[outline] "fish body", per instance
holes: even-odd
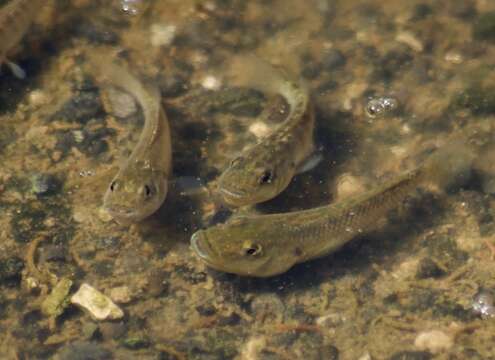
[[[7,53],[20,42],[30,27],[36,15],[39,13],[41,5],[43,2],[39,0],[13,0],[0,9],[0,63],[5,62],[12,70],[17,77],[25,77],[24,71],[15,64],[6,59]]]
[[[154,213],[161,205],[166,197],[168,186],[168,178],[171,173],[172,157],[170,130],[166,115],[161,105],[161,97],[159,91],[156,87],[146,87],[125,69],[114,64],[100,63],[96,58],[93,62],[102,78],[110,84],[120,88],[134,96],[137,100],[144,114],[145,123],[137,144],[133,150],[129,158],[125,160],[110,184],[104,196],[103,205],[115,220],[124,224],[140,221]]]
[[[294,81],[282,71],[256,58],[249,57],[242,68],[246,81],[245,85],[249,86],[272,95],[278,94],[284,97],[290,108],[286,120],[281,124],[270,134],[232,160],[229,166],[221,175],[219,179],[219,191],[226,203],[235,207],[255,204],[266,201],[276,196],[286,188],[302,163],[313,151],[314,112],[310,102],[308,91],[300,82]]]
[[[467,152],[465,157],[447,157],[443,151],[428,160],[424,165],[403,174],[369,191],[354,196],[337,203],[308,210],[287,213],[239,217],[232,220],[195,233],[191,239],[191,246],[200,259],[209,266],[218,270],[247,276],[266,277],[283,273],[296,264],[327,255],[337,250],[359,234],[375,229],[380,220],[391,210],[397,207],[420,185],[430,182],[434,174],[434,184],[443,187],[461,170],[452,170],[453,165],[459,169],[468,167],[473,158]],[[441,171],[440,167],[447,167],[449,171]]]

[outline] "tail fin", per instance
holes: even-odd
[[[436,150],[423,164],[422,171],[423,183],[430,186],[437,191],[447,191],[464,185],[470,179],[472,167],[476,154],[474,147],[468,144],[468,139],[457,139]]]
[[[254,55],[238,55],[231,61],[231,65],[229,71],[229,77],[234,78],[241,86],[247,86],[272,95],[278,94],[283,96],[290,106],[291,112],[288,118],[300,116],[306,110],[309,99],[309,95],[308,90],[300,80],[293,79],[284,69],[277,67]]]

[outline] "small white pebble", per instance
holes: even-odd
[[[372,360],[372,358],[369,352],[364,353],[361,357],[360,356],[358,360]]]
[[[130,302],[131,300],[131,294],[130,289],[126,286],[121,286],[113,288],[109,291],[109,295],[111,299],[117,303],[125,304]]]
[[[428,330],[430,331],[425,331],[418,334],[414,342],[414,344],[418,349],[423,350],[428,350],[434,354],[450,349],[454,344],[452,337],[448,335],[442,331],[438,330]]]
[[[344,323],[346,321],[345,320],[344,316],[338,313],[330,313],[316,318],[315,322],[318,326],[327,327],[335,327]]]
[[[176,25],[154,24],[150,26],[151,36],[151,42],[152,46],[156,47],[163,46],[167,46],[171,44],[175,37],[176,33]]]
[[[108,222],[112,220],[112,216],[110,214],[105,208],[101,207],[98,210],[98,217],[101,221],[106,222]]]
[[[395,155],[398,156],[402,156],[406,154],[407,152],[407,148],[403,146],[398,145],[390,147],[390,151]]]
[[[261,351],[265,348],[266,344],[266,339],[263,337],[254,337],[250,339],[244,346],[241,352],[240,357],[241,360],[261,360]]]
[[[71,303],[85,310],[95,320],[113,320],[122,318],[124,315],[123,311],[108,297],[88,284],[83,283],[76,293],[71,298]]]
[[[338,198],[343,199],[351,195],[364,191],[365,187],[363,181],[359,178],[350,174],[343,173],[336,181],[337,187],[336,192]]]
[[[264,123],[260,121],[256,121],[249,126],[249,132],[253,133],[257,138],[261,138],[264,137],[270,132],[270,128]]]
[[[219,89],[221,85],[221,81],[218,78],[211,75],[208,75],[202,80],[201,85],[206,89],[213,90],[217,90]]]
[[[412,49],[417,52],[422,52],[424,48],[423,43],[418,39],[410,32],[406,31],[402,31],[404,32],[399,32],[396,36],[395,40],[408,46]]]
[[[461,64],[464,60],[463,56],[459,53],[454,51],[450,51],[446,53],[444,59],[446,59],[444,60],[453,64]]]
[[[45,92],[41,90],[36,89],[36,90],[31,91],[29,95],[29,99],[30,105],[35,106],[39,106],[48,104],[47,103],[49,98]]]
[[[137,112],[137,107],[136,102],[133,97],[129,94],[125,92],[112,88],[108,88],[107,93],[108,99],[111,105],[111,111],[113,115],[119,118],[125,118],[130,116]]]

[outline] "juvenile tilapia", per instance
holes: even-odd
[[[91,61],[96,66],[98,75],[111,85],[121,88],[135,97],[140,105],[144,114],[145,123],[137,144],[129,157],[123,164],[111,182],[104,196],[104,207],[114,219],[123,224],[140,221],[155,212],[161,205],[165,199],[168,187],[168,178],[171,172],[172,155],[170,131],[168,121],[160,102],[161,97],[159,90],[155,87],[144,87],[140,81],[123,68],[114,64],[106,63],[100,63],[96,58]]]
[[[4,62],[18,78],[25,78],[25,72],[17,65],[6,58],[7,54],[12,48],[18,44],[27,32],[29,28],[44,1],[38,0],[13,0],[0,9],[0,67]]]
[[[307,89],[299,82],[293,81],[281,71],[254,57],[248,56],[243,63],[242,70],[245,80],[244,86],[250,86],[258,90],[274,95],[278,94],[284,97],[290,107],[289,113],[285,121],[259,142],[246,150],[239,156],[231,161],[230,165],[222,174],[219,179],[219,190],[226,203],[232,206],[241,206],[254,204],[266,201],[276,196],[286,188],[302,163],[313,151],[314,114],[310,103]]]
[[[296,264],[327,255],[335,251],[359,234],[373,230],[380,219],[384,217],[388,211],[395,208],[421,184],[430,183],[442,188],[457,174],[464,173],[469,169],[474,154],[468,149],[456,156],[451,155],[459,153],[459,148],[450,146],[439,151],[418,168],[403,174],[369,191],[334,204],[307,210],[288,213],[238,217],[229,222],[196,232],[191,239],[191,246],[200,259],[209,266],[218,270],[247,276],[266,277],[283,273]]]

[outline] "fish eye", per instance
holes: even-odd
[[[256,244],[246,244],[244,248],[244,254],[249,256],[253,256],[260,255],[262,251],[262,247],[260,245]]]
[[[109,188],[112,192],[116,190],[117,188],[117,183],[114,179],[110,184]]]
[[[262,184],[267,184],[272,182],[273,180],[273,172],[269,170],[267,170],[263,172],[259,179],[259,183]]]
[[[153,196],[153,187],[149,185],[145,184],[143,187],[143,192],[146,198],[149,198],[152,194]]]

